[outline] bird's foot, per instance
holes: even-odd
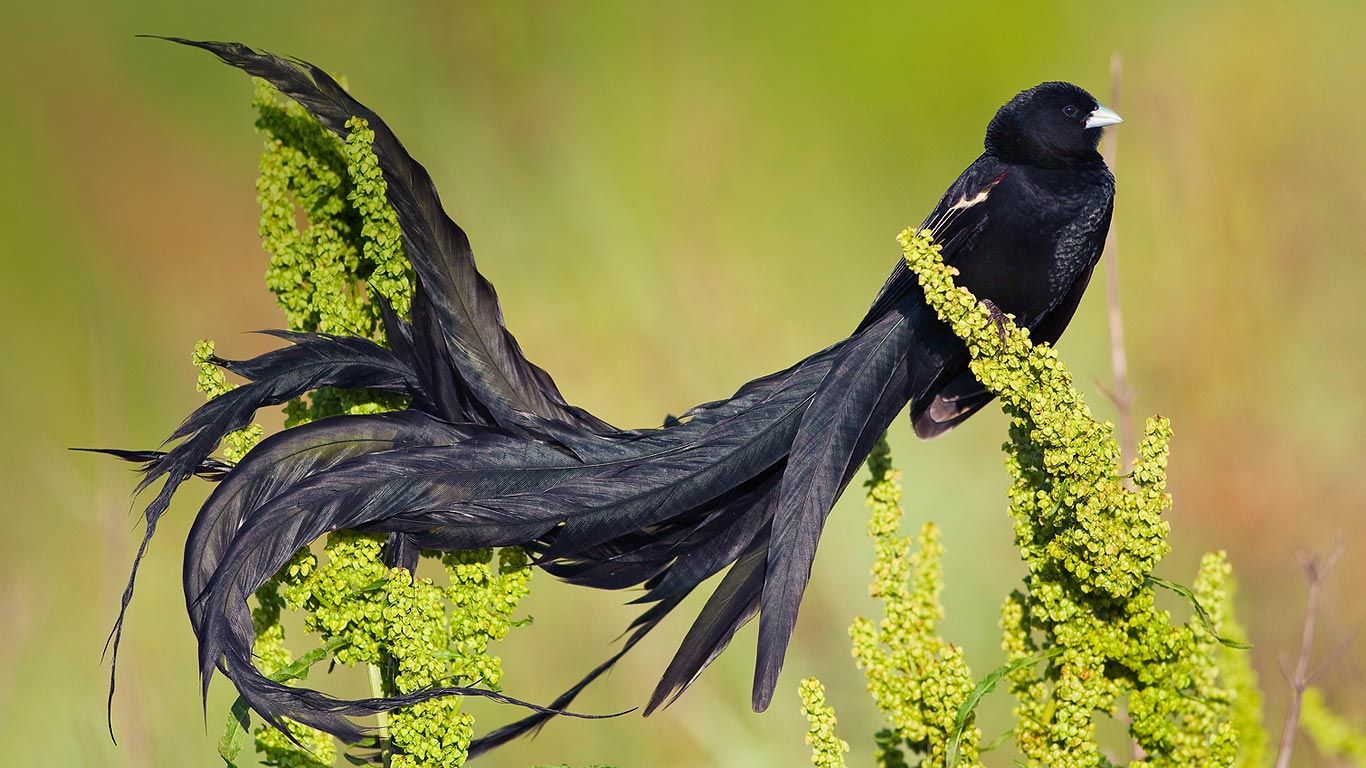
[[[983,299],[982,304],[987,310],[991,320],[995,325],[999,335],[1003,349],[1007,342],[1007,328],[1008,316],[1004,313],[989,299]]]

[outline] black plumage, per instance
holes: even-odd
[[[352,116],[364,118],[375,133],[374,147],[417,279],[411,321],[384,313],[391,348],[320,334],[288,334],[292,345],[251,360],[222,365],[250,382],[198,409],[169,440],[179,442],[165,452],[114,453],[147,464],[143,486],[163,476],[167,482],[147,511],[147,537],[179,482],[196,473],[221,481],[198,514],[185,549],[184,588],[205,686],[216,667],[230,677],[249,705],[272,723],[285,716],[350,739],[360,733],[353,717],[464,689],[425,691],[391,699],[346,701],[271,681],[253,668],[248,597],[299,549],[325,533],[343,528],[392,534],[400,551],[519,545],[531,551],[540,567],[571,583],[613,590],[644,585],[639,602],[651,604],[631,627],[622,649],[552,704],[560,711],[706,579],[730,568],[693,624],[651,698],[646,711],[665,705],[689,686],[749,618],[761,616],[752,704],[761,711],[771,700],[827,514],[878,438],[908,403],[917,434],[932,437],[961,422],[991,399],[968,371],[964,346],[925,304],[914,277],[900,260],[855,333],[787,369],[748,383],[729,398],[702,405],[656,429],[622,430],[566,402],[548,374],[528,361],[505,327],[493,288],[477,271],[467,236],[443,211],[431,179],[382,120],[316,67],[232,44],[175,40],[210,51],[227,63],[272,84],[342,136]],[[1049,341],[1056,341],[1077,306],[1108,230],[1114,182],[1096,150],[1101,126],[1119,120],[1076,85],[1047,83],[1017,95],[990,121],[984,154],[958,178],[926,221],[964,285]],[[234,468],[208,458],[221,437],[248,422],[255,410],[321,386],[381,389],[411,396],[409,410],[380,415],[335,417],[283,431],[262,442]],[[540,712],[474,742],[476,754],[541,725],[552,712]]]

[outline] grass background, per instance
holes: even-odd
[[[199,401],[188,360],[195,339],[213,337],[226,355],[251,355],[267,344],[242,332],[279,325],[255,232],[255,157],[249,82],[203,54],[131,37],[142,32],[241,40],[346,73],[354,92],[384,115],[436,178],[448,211],[470,231],[482,269],[499,288],[508,322],[530,357],[552,372],[569,398],[621,425],[651,424],[840,338],[857,320],[897,256],[894,233],[921,219],[955,175],[978,154],[986,120],[1015,91],[1046,79],[1070,79],[1104,95],[1111,50],[1125,54],[1117,218],[1137,409],[1173,418],[1174,549],[1161,574],[1188,582],[1201,551],[1227,547],[1244,585],[1241,600],[1276,725],[1286,699],[1274,659],[1297,648],[1303,588],[1295,553],[1345,539],[1348,550],[1326,602],[1324,649],[1363,621],[1355,587],[1366,577],[1366,395],[1366,280],[1363,4],[1270,2],[809,5],[572,3],[54,3],[10,8],[0,62],[3,231],[0,324],[7,340],[0,411],[0,486],[6,490],[5,536],[0,539],[0,738],[12,763],[36,766],[209,765],[231,689],[218,680],[202,715],[179,583],[180,544],[204,487],[192,483],[161,526],[132,608],[114,714],[120,746],[105,735],[100,651],[137,538],[126,468],[63,449],[77,445],[153,446]],[[871,554],[856,493],[832,515],[774,709],[759,717],[748,712],[752,625],[676,706],[645,721],[563,722],[486,760],[487,765],[601,761],[623,766],[791,766],[806,760],[795,683],[813,673],[828,683],[856,764],[868,764],[876,718],[848,654],[847,623],[873,607],[864,594]],[[941,441],[918,444],[900,419],[891,440],[906,481],[908,521],[937,520],[948,546],[945,635],[964,645],[979,676],[998,664],[996,609],[1021,576],[1004,511],[1003,418],[990,410]],[[510,694],[546,700],[603,656],[632,614],[620,595],[572,590],[540,577],[527,607],[537,621],[502,646]],[[686,608],[580,701],[583,709],[605,711],[642,703],[685,629]],[[1111,413],[1095,382],[1108,377],[1103,291],[1091,290],[1061,347],[1097,412]],[[1326,681],[1334,704],[1366,722],[1362,644],[1353,646]],[[998,693],[983,712],[991,735],[1006,722],[1008,700]],[[517,713],[479,704],[480,724],[492,727]],[[1321,764],[1305,744],[1300,764]]]

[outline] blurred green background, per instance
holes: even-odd
[[[384,115],[436,178],[448,211],[470,231],[482,269],[498,287],[508,322],[531,358],[553,373],[569,398],[621,425],[649,425],[838,339],[855,324],[897,256],[893,235],[920,220],[954,176],[979,153],[985,121],[1014,92],[1045,79],[1072,79],[1104,98],[1110,52],[1125,55],[1117,219],[1137,410],[1174,419],[1172,552],[1161,573],[1188,583],[1201,551],[1226,547],[1242,580],[1241,606],[1277,728],[1287,699],[1275,657],[1296,653],[1304,589],[1296,554],[1346,540],[1346,553],[1325,600],[1321,653],[1363,621],[1363,601],[1351,597],[1366,575],[1366,394],[1366,190],[1365,3],[1274,2],[804,5],[537,3],[68,3],[11,6],[0,66],[4,258],[0,302],[6,345],[0,467],[8,508],[0,552],[0,731],[8,762],[25,765],[209,766],[231,689],[216,680],[204,719],[198,700],[193,646],[179,589],[179,547],[204,486],[189,485],[153,544],[131,612],[114,712],[119,747],[105,733],[101,648],[136,541],[131,472],[113,462],[63,450],[78,445],[154,446],[199,400],[188,358],[195,339],[213,337],[226,355],[251,355],[267,343],[242,333],[281,322],[262,278],[253,188],[258,148],[247,80],[204,54],[131,37],[142,32],[238,40],[314,61],[348,76],[353,91]],[[865,588],[871,555],[857,493],[832,516],[774,709],[759,717],[748,710],[752,625],[676,706],[645,721],[563,722],[484,761],[491,765],[600,761],[622,766],[792,766],[807,760],[795,686],[807,674],[826,681],[857,764],[868,765],[877,719],[849,656],[846,629],[853,615],[873,610]],[[963,644],[979,676],[998,664],[997,607],[1021,575],[1004,509],[1003,418],[990,410],[942,440],[918,444],[902,419],[891,432],[896,459],[905,470],[908,521],[939,521],[947,547],[946,636]],[[544,701],[604,656],[633,613],[620,595],[570,590],[542,575],[527,606],[537,622],[502,645],[508,692]],[[686,627],[687,608],[581,699],[584,710],[613,710],[642,703]],[[1099,414],[1113,413],[1097,383],[1109,378],[1103,290],[1092,290],[1061,347]],[[1366,723],[1365,643],[1354,645],[1325,680],[1335,706]],[[998,692],[982,713],[991,736],[1005,720],[1009,698]],[[475,704],[486,728],[518,713]],[[1321,764],[1303,743],[1300,764]]]

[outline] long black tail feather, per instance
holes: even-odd
[[[854,335],[786,369],[748,383],[730,398],[700,405],[659,429],[621,430],[566,402],[547,373],[529,362],[504,326],[494,289],[476,270],[467,235],[445,215],[431,179],[382,121],[319,68],[233,44],[167,39],[210,51],[230,65],[268,81],[342,136],[351,117],[363,117],[375,133],[374,146],[417,278],[410,323],[381,303],[391,351],[364,340],[282,333],[294,345],[249,361],[221,363],[252,381],[198,409],[171,438],[181,443],[164,452],[110,452],[128,460],[151,462],[139,490],[163,475],[167,482],[148,509],[148,528],[134,564],[134,574],[157,520],[180,482],[195,473],[221,481],[199,512],[185,547],[184,586],[205,689],[215,669],[223,670],[252,708],[273,724],[287,718],[351,739],[363,731],[352,719],[443,695],[491,695],[487,691],[455,687],[381,699],[344,700],[272,681],[253,667],[249,597],[299,549],[332,530],[353,529],[391,535],[386,559],[410,564],[419,549],[451,550],[512,545],[527,547],[540,567],[570,583],[615,590],[643,584],[645,609],[632,624],[621,649],[545,708],[473,742],[472,756],[540,727],[619,660],[699,585],[729,567],[653,691],[646,714],[680,696],[754,615],[761,615],[754,693],[756,710],[770,703],[826,516],[878,437],[908,401],[919,401],[965,366],[947,328],[935,322],[916,293],[866,319]],[[319,386],[378,389],[411,395],[410,410],[372,416],[342,416],[288,429],[260,443],[236,466],[217,464],[208,455],[226,433],[246,425],[257,407],[290,399]],[[132,586],[131,578],[112,638],[116,648]]]
[[[908,302],[853,337],[818,390],[799,427],[780,488],[763,596],[752,703],[754,710],[763,712],[770,704],[801,601],[810,574],[826,517],[878,438],[907,403],[931,383],[932,370],[921,369],[913,380],[907,360],[928,323],[918,322],[931,311],[922,304]]]
[[[467,438],[474,428],[460,428],[411,410],[371,415],[339,416],[313,422],[270,436],[256,446],[207,499],[190,530],[185,549],[183,582],[192,625],[198,631],[200,610],[197,605],[210,578],[221,563],[223,552],[251,512],[305,479],[352,458],[371,453],[417,446],[454,445]]]
[[[632,532],[606,543],[577,553],[574,559],[548,560],[543,568],[557,577],[570,583],[602,589],[621,589],[643,583],[647,591],[632,603],[657,602],[691,590],[735,560],[761,526],[772,516],[771,500],[775,498],[782,467],[781,463],[691,515],[682,515],[665,525]]]
[[[138,450],[78,447],[69,449],[80,452],[97,453],[111,456],[127,462],[139,464],[138,471],[147,472],[159,462],[165,459],[167,452],[158,450]],[[193,471],[193,475],[213,482],[221,481],[234,467],[234,463],[210,457],[200,461]]]
[[[568,406],[549,375],[526,359],[515,339],[503,325],[501,311],[493,286],[477,271],[468,237],[445,213],[430,174],[412,158],[380,116],[349,95],[332,77],[316,66],[254,50],[242,44],[199,41],[167,37],[169,41],[204,49],[228,64],[268,82],[311,112],[326,128],[344,137],[350,132],[346,124],[353,116],[363,118],[374,132],[374,149],[387,185],[387,199],[397,213],[406,249],[430,304],[435,324],[414,326],[414,332],[423,336],[420,348],[447,350],[478,402],[506,429],[526,430],[528,414],[561,421],[592,430],[611,430],[610,426],[585,411]]]
[[[309,391],[324,387],[383,390],[408,395],[420,389],[415,378],[389,351],[363,338],[272,332],[293,343],[246,361],[214,360],[220,366],[251,380],[207,402],[190,415],[165,442],[181,441],[165,452],[133,452],[134,456],[150,458],[143,470],[144,474],[134,493],[140,493],[161,477],[165,482],[144,511],[145,528],[122,595],[119,611],[105,648],[111,657],[109,704],[111,708],[116,685],[117,659],[126,613],[134,592],[138,569],[160,519],[181,482],[211,466],[209,455],[227,434],[248,426],[256,411],[265,406],[282,404]]]
[[[763,591],[769,550],[770,530],[766,528],[758,533],[744,554],[735,562],[695,620],[651,696],[644,713],[648,715],[676,699],[726,647],[737,631],[759,611],[759,602]]]
[[[281,685],[260,672],[249,655],[243,657],[234,653],[225,659],[225,670],[248,705],[270,725],[287,733],[284,717],[329,733],[349,742],[354,742],[365,736],[370,729],[355,724],[352,720],[446,696],[466,696],[479,697],[528,709],[545,716],[566,716],[583,719],[602,719],[620,716],[630,711],[599,715],[576,713],[561,708],[547,707],[524,701],[490,689],[460,686],[435,687],[384,698],[344,699],[336,698],[308,688]]]
[[[417,445],[363,453],[301,478],[283,471],[288,484],[253,508],[242,507],[232,478],[220,485],[201,513],[203,519],[240,521],[225,549],[187,551],[187,593],[199,628],[201,673],[206,680],[225,653],[248,654],[251,639],[246,599],[303,545],[327,533],[342,528],[411,534],[417,547],[449,550],[549,541],[549,549],[562,548],[566,531],[573,531],[590,546],[706,503],[782,459],[820,369],[814,362],[815,373],[793,368],[790,380],[757,405],[729,419],[688,423],[630,441],[646,454],[600,463],[583,463],[554,445],[514,436],[489,428],[464,427],[453,445]],[[278,453],[312,437],[308,429],[285,432],[252,451],[236,472],[249,479],[257,469],[274,474]],[[198,574],[211,574],[200,591],[198,577],[188,577],[193,566]],[[230,514],[219,509],[229,502],[240,506]]]
[[[619,650],[592,670],[573,686],[556,698],[549,706],[551,710],[568,708],[579,694],[600,677],[608,672],[676,607],[687,596],[683,593],[657,603],[634,620],[627,631],[627,637]],[[473,740],[468,748],[468,757],[477,757],[520,736],[535,733],[556,714],[548,711],[536,713]]]

